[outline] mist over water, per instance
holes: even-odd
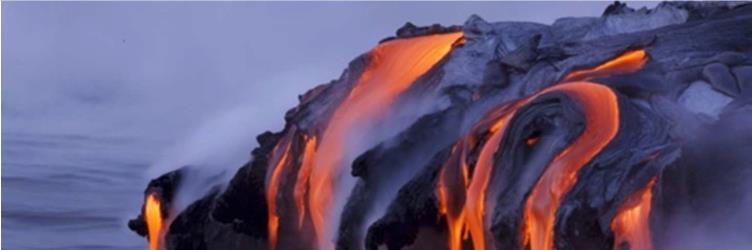
[[[250,157],[250,151],[256,144],[254,136],[266,130],[282,129],[284,112],[297,104],[297,96],[316,85],[338,77],[351,59],[368,50],[407,21],[420,25],[435,23],[461,24],[473,13],[491,21],[531,21],[547,23],[564,16],[598,16],[609,3],[270,3],[35,3],[3,2],[2,105],[2,249],[145,249],[146,241],[126,229],[126,220],[137,214],[143,198],[142,193],[148,180],[168,171],[186,165],[228,178]],[[198,197],[186,195],[182,204]]]

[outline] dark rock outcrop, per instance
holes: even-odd
[[[147,186],[144,192],[144,198],[153,193],[161,202],[162,206],[160,206],[161,213],[164,219],[175,215],[171,215],[173,202],[184,175],[184,169],[179,169],[164,174],[157,178],[150,181]],[[140,214],[135,218],[128,221],[128,227],[139,235],[145,237],[148,233],[147,226],[144,220],[144,207],[142,206]]]
[[[440,174],[461,138],[474,137],[466,152],[467,178],[471,180],[483,145],[488,142],[488,117],[548,88],[568,81],[571,72],[593,69],[630,51],[644,50],[647,62],[634,70],[592,75],[578,79],[605,86],[617,96],[619,125],[614,138],[576,172],[577,182],[563,196],[554,217],[553,242],[556,249],[613,249],[615,236],[610,224],[627,198],[655,179],[649,225],[656,249],[677,249],[670,246],[683,234],[681,220],[700,222],[706,214],[716,221],[705,226],[746,234],[751,233],[752,217],[742,212],[747,204],[732,197],[746,196],[751,187],[743,181],[749,178],[750,110],[752,91],[752,4],[668,2],[651,9],[633,9],[617,1],[606,9],[601,17],[562,18],[550,25],[521,22],[490,23],[474,15],[462,26],[418,26],[408,23],[383,42],[435,34],[462,31],[465,38],[394,101],[377,127],[397,129],[392,133],[363,132],[378,139],[374,146],[357,153],[342,175],[354,184],[340,208],[333,241],[338,249],[421,249],[447,246],[447,217],[442,213],[436,191]],[[177,214],[170,214],[169,205],[181,179],[178,170],[150,182],[145,194],[156,192],[168,205],[162,213],[172,221],[165,237],[167,249],[266,249],[269,238],[267,188],[275,147],[287,137],[295,162],[274,200],[293,203],[293,181],[298,175],[307,138],[319,134],[339,104],[343,102],[373,58],[366,54],[357,57],[338,79],[312,89],[300,97],[300,104],[285,114],[286,127],[278,133],[267,132],[257,137],[260,146],[252,151],[252,160],[239,169],[224,191],[208,194]],[[521,232],[525,201],[553,160],[576,140],[590,121],[581,102],[567,92],[555,91],[537,96],[514,110],[493,159],[486,201],[494,204],[485,214],[489,239],[496,249],[524,249]],[[310,220],[297,225],[293,206],[279,203],[276,210],[280,216],[278,249],[317,249]],[[142,236],[147,233],[142,215],[130,221],[128,226]],[[722,217],[723,213],[738,214],[741,222]],[[472,239],[464,239],[463,246],[470,247]]]

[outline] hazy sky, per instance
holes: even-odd
[[[364,52],[408,21],[421,25],[440,23],[446,25],[461,24],[472,14],[478,14],[489,21],[530,21],[548,23],[565,16],[598,16],[610,2],[564,2],[384,3],[356,3],[328,2],[324,3],[206,2],[91,2],[75,3],[3,2],[2,29],[2,104],[3,132],[61,133],[161,137],[171,140],[186,136],[204,121],[213,119],[229,110],[245,116],[243,120],[254,133],[267,129],[281,129],[283,112],[297,104],[297,95],[314,86],[338,77],[351,59]]]

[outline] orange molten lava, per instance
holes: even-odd
[[[298,217],[298,228],[302,228],[304,222],[306,210],[306,206],[305,199],[306,191],[308,187],[308,182],[311,172],[313,165],[312,159],[316,149],[317,141],[316,137],[305,137],[305,145],[301,167],[300,167],[294,189],[294,197],[295,199]]]
[[[506,125],[518,107],[524,104],[524,100],[508,105],[504,105],[487,112],[471,131],[481,131],[480,135],[491,137],[482,145],[481,153],[474,168],[472,178],[468,175],[467,156],[468,148],[478,142],[477,135],[472,133],[466,136],[453,146],[449,159],[442,167],[437,185],[437,195],[439,206],[439,212],[446,217],[449,234],[449,249],[454,250],[461,250],[462,240],[471,234],[474,249],[482,250],[486,248],[486,238],[488,231],[485,225],[487,207],[485,198],[487,186],[490,180],[493,164],[493,156],[498,150]],[[493,245],[489,245],[488,249],[493,249]]]
[[[657,178],[653,177],[644,188],[633,194],[624,202],[613,219],[610,226],[615,236],[614,243],[614,249],[618,250],[620,245],[624,243],[628,243],[631,250],[652,250],[652,244],[649,221],[649,217],[651,209],[652,195],[652,190]]]
[[[577,172],[596,155],[611,141],[618,131],[619,123],[619,111],[617,98],[613,91],[606,86],[583,82],[575,82],[555,86],[551,88],[563,90],[580,104],[584,111],[587,125],[581,135],[568,147],[564,150],[552,161],[538,181],[529,195],[525,204],[523,222],[523,244],[529,246],[531,250],[553,250],[553,229],[556,212],[563,196],[573,187],[577,180]]]
[[[392,40],[380,44],[370,52],[370,62],[348,96],[335,110],[321,138],[321,142],[313,158],[313,166],[309,179],[308,203],[310,216],[313,223],[320,249],[334,249],[330,238],[329,229],[334,221],[330,216],[331,204],[335,195],[336,187],[344,168],[345,152],[354,129],[374,121],[383,116],[398,95],[403,92],[419,77],[425,73],[451,51],[452,45],[463,36],[461,32],[431,35],[403,39]]]
[[[459,190],[464,186],[458,185],[449,185],[452,174],[446,174],[456,166],[454,158],[463,159],[458,163],[463,171],[468,171],[465,160],[465,148],[467,143],[461,143],[461,150],[453,150],[451,158],[443,167],[437,188],[441,213],[446,215],[450,234],[449,245],[452,250],[460,249],[461,245],[460,233],[465,229],[472,235],[473,248],[478,250],[487,249],[493,249],[493,244],[487,244],[486,239],[489,233],[486,223],[486,211],[493,211],[493,203],[486,200],[488,186],[491,178],[494,166],[494,154],[499,151],[505,128],[510,120],[519,108],[525,105],[538,96],[554,91],[564,91],[584,105],[597,104],[604,102],[610,102],[609,104],[616,105],[616,97],[608,87],[588,82],[573,82],[550,87],[519,101],[491,111],[481,121],[475,130],[485,124],[489,124],[487,132],[491,136],[483,144],[472,175],[468,182],[467,173],[463,173],[465,177],[465,188],[460,196],[451,190]],[[618,128],[618,107],[614,106],[609,111],[617,112],[602,117],[608,119],[616,119],[617,125],[612,128]],[[464,201],[460,206],[464,206],[463,211],[453,213],[447,212],[451,207],[447,204],[455,204]],[[531,137],[524,142],[528,145],[533,145],[538,142],[539,137]],[[468,141],[476,141],[472,135],[462,139]],[[599,135],[601,134],[591,132],[596,128],[591,126],[590,134]],[[605,123],[593,123],[588,124],[599,126]],[[593,112],[593,108],[599,106],[590,106],[589,112]],[[584,146],[583,141],[575,146]],[[571,156],[560,158],[568,160]],[[457,196],[463,197],[460,202]],[[596,119],[602,118],[598,115]]]
[[[631,73],[639,70],[647,63],[648,57],[646,51],[642,49],[629,51],[613,59],[594,68],[590,69],[579,70],[571,72],[565,77],[563,81],[588,80],[595,78],[616,74]]]
[[[267,183],[267,192],[266,197],[268,209],[268,220],[269,242],[269,249],[273,250],[276,246],[278,234],[279,218],[276,209],[276,200],[279,187],[280,178],[285,167],[289,165],[288,162],[292,140],[292,136],[294,136],[294,130],[287,133],[273,149],[273,160],[277,160]]]
[[[467,165],[466,166],[465,151],[466,141],[462,140],[452,148],[449,160],[443,165],[438,179],[437,188],[437,197],[439,200],[439,213],[445,215],[449,232],[449,249],[454,250],[461,250],[462,236],[465,220],[465,212],[463,208],[464,198],[464,193],[456,193],[460,190],[464,192],[468,182]]]
[[[487,230],[485,221],[486,205],[486,191],[492,174],[494,163],[494,154],[499,150],[500,144],[502,138],[507,124],[514,111],[508,113],[501,117],[491,128],[489,132],[492,133],[491,137],[486,141],[481,150],[480,154],[473,172],[472,179],[467,191],[467,197],[465,205],[466,220],[466,224],[472,236],[473,248],[477,250],[481,250],[486,249],[486,238]],[[491,250],[493,245],[488,244]]]
[[[161,249],[161,245],[162,225],[163,222],[161,212],[161,206],[160,201],[156,197],[154,193],[148,195],[145,204],[145,218],[147,225],[149,237],[149,250],[156,250]]]
[[[531,137],[527,139],[526,140],[526,145],[531,146],[535,145],[538,141],[541,138],[537,137]]]

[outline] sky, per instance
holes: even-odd
[[[440,23],[446,25],[461,24],[473,13],[489,21],[527,21],[550,23],[561,16],[599,16],[610,2],[520,2],[416,3],[376,2],[362,3],[340,2],[224,2],[220,3],[198,2],[3,2],[2,29],[2,110],[3,132],[96,135],[100,136],[157,138],[169,142],[184,140],[197,131],[225,131],[242,128],[249,135],[282,128],[284,112],[297,104],[297,96],[316,85],[337,78],[350,60],[363,53],[408,21],[421,25]],[[224,119],[236,125],[210,124],[216,119]],[[631,6],[654,5],[654,3],[638,3]]]

